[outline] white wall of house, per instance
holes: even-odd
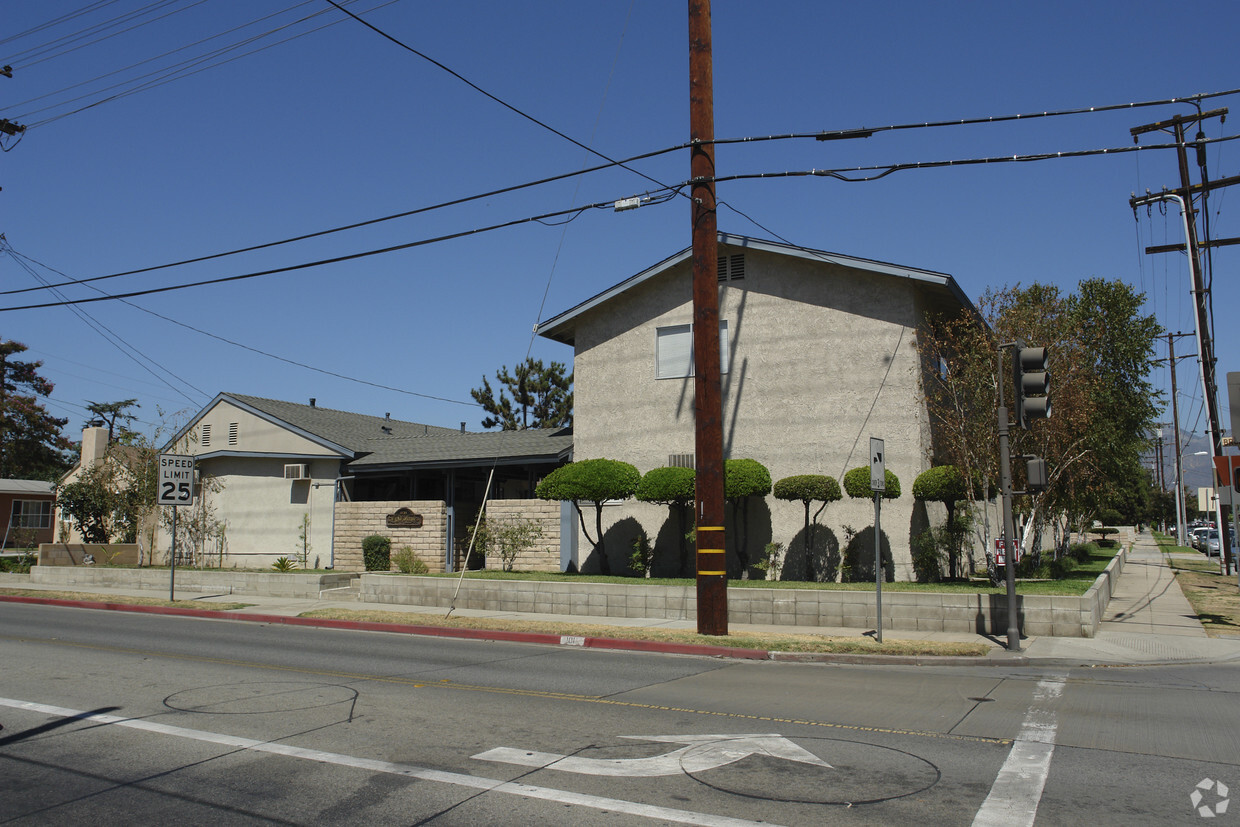
[[[893,551],[897,579],[910,578],[909,535],[924,528],[924,511],[909,494],[916,475],[930,465],[930,431],[920,385],[921,364],[915,342],[923,300],[912,280],[752,250],[745,251],[745,279],[720,287],[720,318],[727,323],[728,351],[723,387],[725,457],[757,459],[769,468],[773,480],[796,474],[826,474],[841,480],[845,470],[868,464],[869,436],[885,439],[887,469],[899,476],[904,493],[900,499],[883,503],[882,528]],[[692,322],[690,264],[686,261],[579,316],[575,329],[574,458],[607,457],[631,462],[642,472],[668,464],[670,455],[694,453],[693,380],[657,377],[656,344],[660,329]],[[803,528],[802,505],[770,498],[751,514],[763,535],[788,545]],[[873,525],[873,501],[853,501],[830,504],[819,521],[844,545],[847,526],[860,530]],[[668,510],[635,504],[606,510],[612,522],[632,517],[654,538]],[[721,254],[741,251],[721,248]]]
[[[197,508],[208,508],[223,524],[223,567],[267,568],[279,557],[297,558],[302,552],[301,529],[307,515],[310,521],[308,567],[325,567],[331,563],[335,483],[341,468],[341,456],[318,443],[222,400],[207,412],[188,430],[184,438],[168,452],[195,456],[201,484],[196,491]],[[157,543],[156,562],[165,562],[172,542],[168,530],[161,530]],[[285,479],[285,465],[305,464],[310,479]],[[203,555],[218,560],[219,538],[203,542]],[[192,517],[191,509],[183,508],[177,519]]]

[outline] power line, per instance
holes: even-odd
[[[260,349],[210,332],[136,304],[122,298],[121,302],[136,310],[207,337],[281,362],[315,372],[367,386],[420,398],[480,408],[475,402],[458,400],[408,390],[365,380],[317,367],[268,352]],[[10,246],[6,250],[10,255],[20,258],[63,276],[66,274],[50,266],[15,251]],[[91,287],[98,292],[103,293],[97,288]]]
[[[289,244],[446,208],[542,185],[611,168],[618,165],[654,157],[687,148],[688,144],[680,145],[632,156],[620,162],[612,162],[489,191],[423,207],[279,240],[173,262],[93,277],[62,282],[49,286],[56,287],[84,284],[161,270]],[[42,286],[0,291],[0,295],[11,295],[47,289]]]
[[[648,180],[664,190],[670,189],[666,184],[642,172],[613,159],[560,131],[489,92],[450,68],[375,26],[342,6],[334,0],[325,0],[342,12],[391,42],[403,48],[451,75],[486,97],[521,117],[600,158]]]
[[[99,296],[22,306],[0,308],[1,312],[47,308],[137,297],[196,287],[244,280],[305,269],[369,257],[432,244],[528,223],[540,222],[550,218],[581,213],[589,209],[599,209],[612,208],[614,200],[601,202],[514,220],[372,250],[244,274],[202,280],[194,282]],[[668,198],[679,193],[680,187],[668,191]]]
[[[85,324],[109,342],[128,358],[174,392],[178,394],[191,404],[195,404],[195,400],[174,385],[146,364],[152,365],[204,397],[208,396],[203,391],[138,350],[117,333],[76,306],[68,305],[71,311]],[[10,245],[5,241],[0,241],[0,250],[9,253],[11,258],[35,280],[43,280],[38,274],[22,260],[14,255]],[[64,296],[57,291],[53,291],[55,295]]]

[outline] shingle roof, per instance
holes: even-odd
[[[351,462],[349,468],[364,469],[393,465],[435,465],[508,463],[540,461],[553,462],[566,459],[572,445],[572,430],[567,428],[551,428],[508,431],[462,433],[457,431],[426,437],[385,437],[368,440],[367,449],[370,453]]]
[[[0,493],[51,495],[55,492],[55,485],[50,482],[32,480],[0,479]]]
[[[226,393],[221,396],[264,413],[293,427],[348,449],[355,454],[373,450],[368,444],[370,440],[387,436],[412,438],[461,433],[455,429],[313,406],[239,394]],[[389,436],[383,428],[392,430]]]
[[[572,431],[568,428],[534,429],[517,431],[465,432],[455,429],[233,393],[221,393],[204,411],[225,400],[282,424],[309,437],[339,448],[346,456],[350,468],[376,470],[386,467],[476,465],[497,463],[554,462],[566,459],[572,447]]]

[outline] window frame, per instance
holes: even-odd
[[[695,365],[693,345],[693,323],[656,326],[655,359],[655,380],[692,378],[695,374]],[[719,326],[720,358],[721,374],[726,375],[729,371],[729,329],[728,320],[720,319]],[[667,341],[668,348],[674,345],[678,353],[664,356],[664,342],[672,336],[688,335],[688,344],[687,349],[680,344]],[[687,365],[682,366],[680,352],[687,350]]]
[[[15,498],[12,503],[9,525],[10,528],[42,530],[52,528],[54,513],[54,503],[50,500],[24,500]],[[29,514],[23,506],[37,506]],[[30,524],[31,518],[35,518],[39,524]]]

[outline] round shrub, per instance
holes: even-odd
[[[376,534],[367,536],[362,543],[364,566],[366,571],[389,571],[391,567],[391,539],[385,536]]]
[[[796,475],[779,479],[773,486],[774,496],[778,499],[788,501],[799,501],[803,503],[818,502],[830,503],[842,499],[842,493],[838,482],[829,475]]]
[[[860,499],[873,499],[874,492],[870,488],[870,466],[862,466],[850,470],[845,474],[843,487],[849,497]],[[892,471],[885,469],[885,491],[880,493],[883,499],[894,499],[900,497],[901,491],[899,479]]]
[[[749,458],[727,459],[724,464],[724,498],[731,500],[752,496],[764,496],[772,491],[772,483],[769,470],[761,463]]]
[[[636,488],[635,496],[638,501],[669,505],[687,504],[693,501],[695,493],[695,469],[680,467],[660,467],[652,469],[642,476]]]

